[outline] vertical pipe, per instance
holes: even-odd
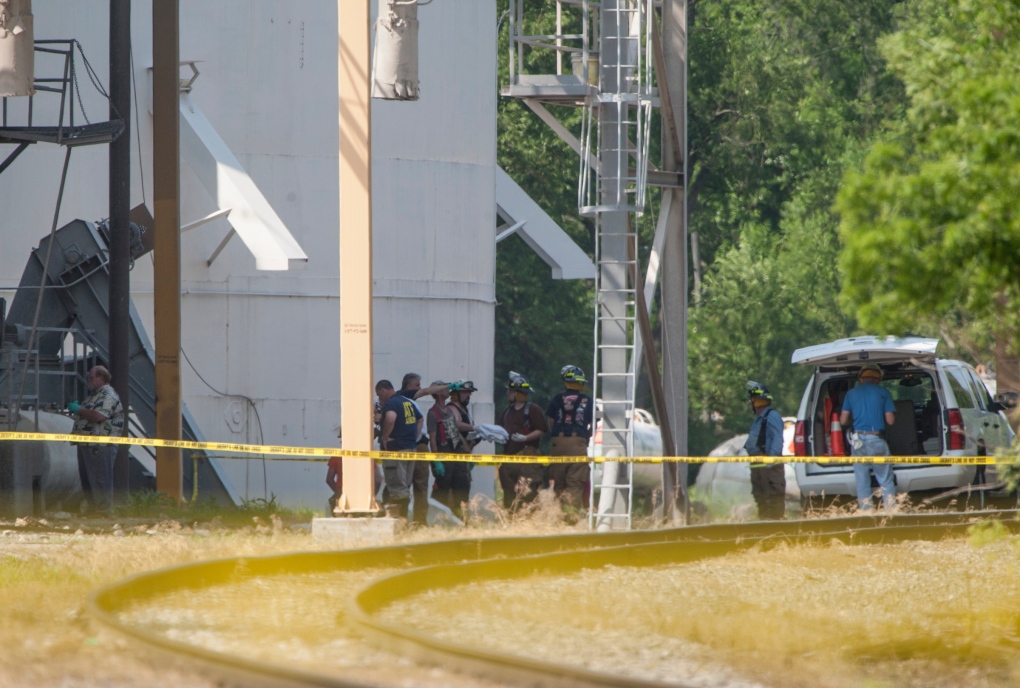
[[[131,30],[130,18],[131,0],[110,0],[110,120],[121,119],[125,125],[123,131],[109,146],[109,209],[110,249],[109,333],[109,369],[112,375],[112,384],[118,395],[126,414],[129,407],[129,361],[130,237],[129,221],[130,207],[130,52]],[[127,446],[119,446],[114,471],[115,491],[122,500],[129,489],[129,459]],[[127,435],[129,425],[125,422],[123,434]]]
[[[181,439],[182,419],[180,374],[181,308],[180,300],[179,73],[179,0],[153,0],[153,169],[155,233],[154,240],[154,304],[156,372],[156,434],[159,439]],[[180,449],[161,447],[156,450],[156,488],[179,501],[183,494],[182,458]]]
[[[370,62],[370,0],[338,0],[339,181],[340,300],[341,423],[342,445],[345,450],[371,451],[373,442],[372,394],[373,390],[372,299],[371,135]],[[343,457],[343,491],[337,507],[337,512],[355,514],[379,511],[374,499],[372,461],[366,458]]]

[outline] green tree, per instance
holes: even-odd
[[[893,28],[895,4],[884,0],[861,0],[849,3],[835,0],[733,0],[714,2],[696,1],[690,39],[690,229],[699,233],[705,270],[704,293],[700,306],[692,309],[689,333],[692,449],[705,451],[715,440],[713,418],[727,434],[748,424],[743,383],[750,378],[769,385],[783,414],[795,412],[809,371],[791,368],[790,355],[795,348],[849,335],[856,325],[839,307],[837,217],[832,207],[846,164],[886,121],[900,115],[903,91],[899,82],[885,71],[877,40]]]
[[[845,246],[841,260],[844,302],[868,328],[898,333],[906,329],[938,330],[962,325],[967,337],[978,339],[990,332],[1017,332],[1020,288],[1020,216],[1014,208],[1020,188],[1020,6],[1008,0],[917,0],[908,7],[902,29],[880,43],[891,72],[903,81],[909,101],[905,117],[874,143],[860,167],[848,173],[838,201],[842,219],[840,234]]]
[[[496,258],[495,370],[496,409],[503,401],[499,393],[510,369],[528,375],[541,403],[562,389],[558,371],[566,364],[580,365],[588,374],[592,374],[594,298],[593,284],[582,280],[553,280],[548,266],[518,237],[510,237],[499,244]],[[497,110],[497,162],[589,255],[594,255],[594,227],[581,219],[577,210],[578,155],[519,100],[500,97]],[[528,30],[534,33],[553,33],[555,22],[555,3],[531,1],[528,6]],[[551,51],[527,51],[527,73],[555,73],[555,62]],[[508,83],[507,55],[508,27],[504,24],[499,36],[499,83]],[[559,119],[576,132],[580,130],[580,111],[572,108],[553,108]],[[499,0],[500,15],[508,6],[507,0]]]

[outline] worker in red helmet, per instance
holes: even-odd
[[[784,426],[780,413],[771,407],[773,397],[766,386],[750,380],[746,385],[750,407],[755,416],[749,431],[749,435],[744,447],[749,456],[782,456]],[[763,520],[777,520],[785,517],[785,494],[786,488],[784,463],[773,462],[751,462],[751,490],[757,506],[759,518]]]

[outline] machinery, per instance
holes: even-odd
[[[0,427],[12,431],[69,432],[72,424],[63,411],[67,402],[87,396],[86,373],[93,365],[108,365],[109,283],[108,227],[103,223],[75,220],[42,239],[29,258],[8,313],[0,299]],[[1,442],[0,447],[0,515],[40,513],[58,501],[71,500],[79,490],[75,449],[63,443]],[[132,304],[129,353],[131,402],[127,431],[134,436],[155,436],[155,354]],[[198,452],[185,452],[185,486],[185,495],[197,493],[199,499],[223,504],[239,502],[231,486],[221,473],[217,460]],[[155,452],[148,448],[133,448],[131,453],[130,490],[154,488]],[[151,245],[144,229],[132,224],[132,259],[145,254]],[[200,441],[204,438],[186,408],[183,413],[183,439]]]

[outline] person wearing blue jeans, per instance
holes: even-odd
[[[852,417],[853,429],[851,436],[852,456],[889,456],[889,448],[884,436],[886,426],[895,423],[895,406],[889,391],[879,385],[884,373],[877,364],[870,363],[863,365],[858,375],[859,383],[846,394],[840,416],[841,426],[848,427]],[[885,509],[891,509],[895,504],[896,490],[892,464],[854,463],[854,471],[859,509],[866,511],[872,509],[871,473],[873,472],[881,488]]]

